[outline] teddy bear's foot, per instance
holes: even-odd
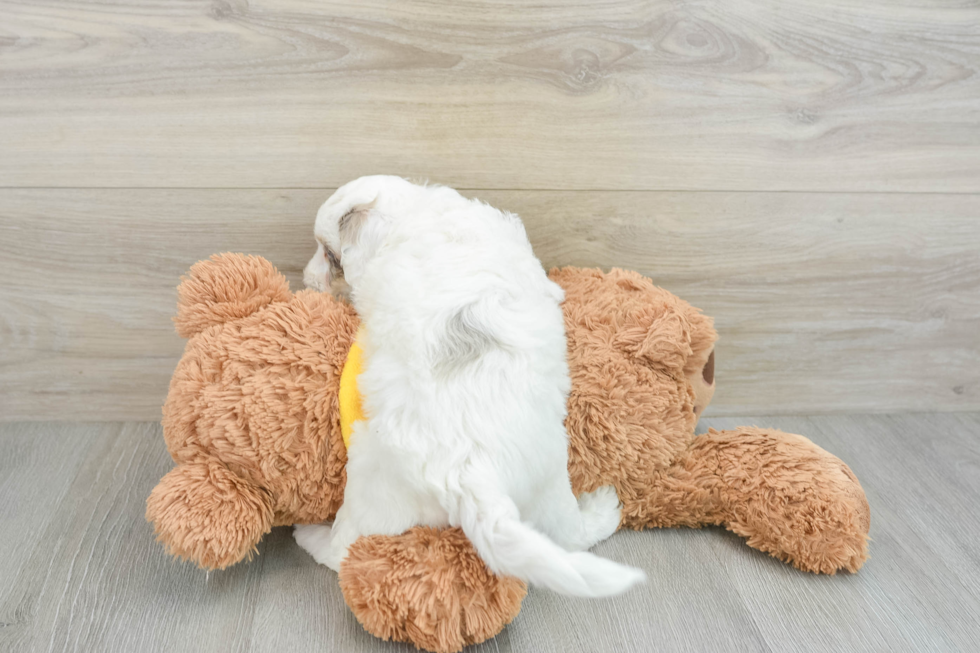
[[[171,554],[192,561],[205,569],[222,569],[251,555],[260,539],[271,530],[273,515],[271,501],[267,493],[234,474],[223,465],[213,461],[180,465],[164,476],[148,498],[146,516],[154,525],[157,536]]]
[[[774,430],[745,427],[730,431],[715,431],[696,437],[678,460],[645,488],[645,494],[630,501],[624,509],[624,525],[630,528],[721,525],[746,538],[748,544],[805,571],[832,574],[840,570],[857,571],[867,558],[870,511],[863,489],[850,469],[839,459],[803,437]]]
[[[700,462],[713,468],[711,476],[723,482],[714,488],[719,492],[726,527],[747,539],[748,544],[805,571],[832,574],[839,570],[857,571],[867,558],[867,551],[870,511],[864,492],[851,470],[839,459],[803,437],[774,430],[744,427],[731,431],[712,431],[696,439],[691,452],[700,451]]]
[[[527,587],[519,579],[495,576],[485,565],[461,530],[457,528],[439,529],[416,527],[399,536],[363,536],[350,548],[338,574],[347,605],[366,630],[381,639],[410,642],[421,648],[438,653],[450,653],[495,636],[516,616]]]

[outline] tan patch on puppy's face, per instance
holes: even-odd
[[[329,283],[330,293],[336,297],[349,299],[351,289],[345,278],[344,270],[341,264],[339,256],[328,246],[324,246],[326,259],[329,267]]]
[[[357,205],[352,207],[338,219],[338,231],[341,247],[347,246],[355,243],[362,228],[366,222],[375,204],[376,200],[369,203]]]
[[[369,202],[356,205],[347,210],[337,221],[337,248],[326,247],[326,253],[331,270],[331,289],[335,286],[332,280],[337,279],[337,289],[334,293],[349,297],[351,292],[351,283],[355,283],[359,275],[382,241],[384,233],[384,223],[375,208],[376,199]]]

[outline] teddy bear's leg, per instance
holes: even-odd
[[[715,431],[696,437],[687,451],[651,485],[648,492],[623,510],[626,526],[696,526],[717,523],[746,538],[749,544],[805,571],[832,573],[842,569],[857,571],[866,560],[870,512],[864,492],[852,471],[841,461],[803,437],[774,430],[743,427],[732,431]]]
[[[479,643],[496,635],[516,616],[526,592],[526,585],[516,578],[496,576],[486,566],[461,530],[457,528],[438,529],[417,526],[398,536],[375,535],[360,538],[351,547],[340,568],[339,581],[348,606],[367,631],[385,640],[410,642],[423,649],[439,653],[455,652],[467,645]]]
[[[146,516],[154,525],[157,536],[171,554],[192,561],[205,569],[222,569],[251,555],[262,536],[271,530],[273,519],[272,501],[268,494],[232,472],[222,464],[214,461],[181,464],[164,476],[148,498]]]

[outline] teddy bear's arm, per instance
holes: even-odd
[[[848,466],[804,437],[772,430],[743,427],[730,431],[711,431],[694,439],[689,448],[654,480],[624,512],[627,527],[655,527],[721,525],[747,539],[747,543],[805,571],[832,574],[839,570],[857,571],[866,560],[870,512],[863,490]]]
[[[200,460],[179,465],[164,476],[148,498],[146,517],[153,524],[158,538],[172,555],[194,562],[203,569],[222,569],[252,556],[260,539],[271,530],[273,519],[272,502],[268,493],[233,473],[218,461]]]

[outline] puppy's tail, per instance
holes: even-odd
[[[645,578],[645,574],[640,570],[613,562],[586,552],[568,552],[540,533],[519,520],[517,507],[508,496],[498,495],[492,501],[476,500],[471,496],[460,496],[458,503],[461,527],[489,568],[497,574],[514,576],[565,595],[585,597],[600,597],[620,594]]]

